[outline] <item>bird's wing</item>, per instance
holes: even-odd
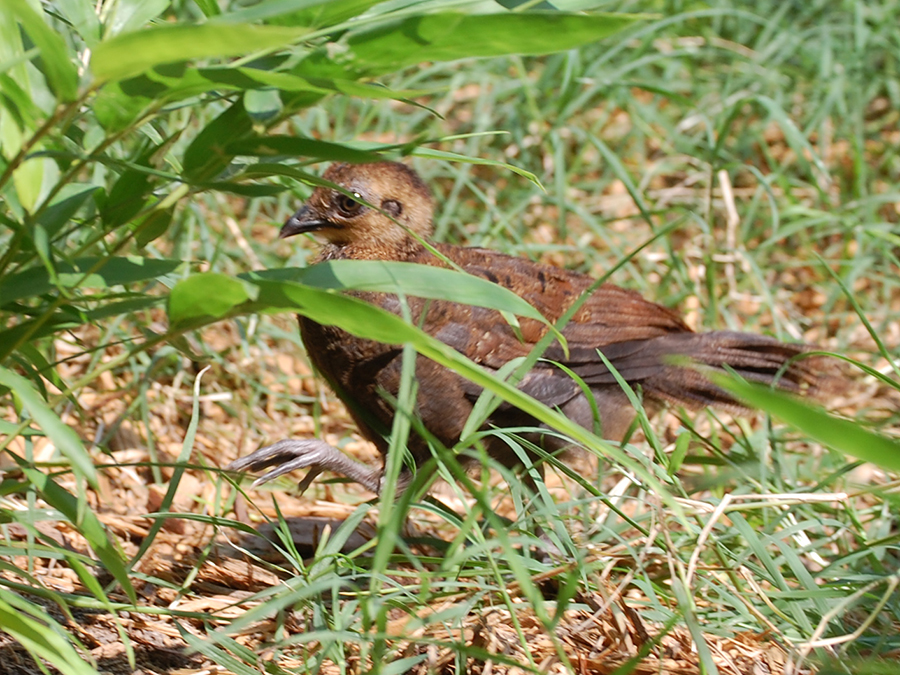
[[[646,300],[636,293],[605,283],[593,290],[563,329],[568,349],[555,342],[544,352],[543,359],[564,364],[590,386],[615,384],[614,378],[597,354],[600,349],[627,380],[635,382],[655,374],[661,365],[659,354],[641,351],[645,341],[665,334],[691,332],[681,319],[671,310]],[[428,313],[422,324],[430,334],[486,368],[497,370],[513,359],[527,355],[548,330],[545,324],[531,319],[522,319],[518,328],[511,325],[495,310],[443,301],[433,301],[419,306]],[[466,272],[498,284],[518,294],[552,322],[558,321],[595,282],[588,276],[487,250],[442,245],[438,249]],[[560,405],[579,393],[579,386],[567,373],[546,363],[540,363],[518,384],[522,390],[549,405]],[[427,256],[415,261],[437,264],[435,257]],[[471,394],[476,397],[481,389],[473,386]]]
[[[637,293],[604,283],[591,292],[562,330],[569,346],[569,358],[557,343],[546,356],[575,364],[597,361],[596,350],[614,344],[646,340],[666,334],[692,332],[674,311],[645,299]],[[444,245],[440,251],[467,272],[498,284],[514,292],[534,307],[551,322],[557,322],[591,287],[595,280],[583,274],[485,250]],[[496,311],[447,303],[434,313],[442,340],[458,348],[457,343],[465,347],[459,350],[484,364],[498,367],[516,356],[528,352],[547,331],[546,325],[523,318],[519,335]]]

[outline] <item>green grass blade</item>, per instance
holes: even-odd
[[[789,395],[764,386],[749,383],[737,377],[714,376],[716,383],[753,407],[761,409],[793,426],[808,436],[829,447],[849,455],[872,463],[894,472],[900,471],[900,441],[876,434],[863,428],[859,423],[835,417]]]

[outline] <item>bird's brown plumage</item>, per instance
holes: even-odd
[[[725,331],[695,334],[674,311],[613,285],[605,283],[591,292],[563,329],[569,353],[555,342],[519,385],[522,390],[588,428],[594,425],[593,407],[577,381],[550,361],[558,362],[576,374],[589,387],[599,412],[602,433],[607,439],[620,440],[636,415],[618,383],[597,353],[599,349],[629,384],[640,389],[651,411],[668,401],[696,409],[710,404],[738,410],[739,404],[695,369],[673,363],[673,356],[715,369],[731,368],[750,380],[771,383],[790,391],[815,391],[820,383],[821,358],[798,358],[808,347],[784,343],[769,337]],[[320,186],[282,229],[281,237],[313,231],[326,242],[315,262],[340,259],[372,259],[447,266],[447,260],[464,271],[506,287],[530,303],[551,322],[557,321],[595,282],[589,276],[484,249],[432,243],[437,255],[421,242],[431,235],[433,205],[429,190],[414,171],[401,163],[386,162],[362,165],[334,164],[323,176],[345,192]],[[399,392],[402,348],[356,337],[342,330],[300,317],[301,334],[312,362],[348,407],[363,433],[385,454],[394,411],[390,400]],[[527,355],[547,330],[545,324],[524,318],[518,332],[496,311],[457,303],[410,298],[408,303],[414,323],[485,368],[497,370],[513,359]],[[457,442],[481,389],[421,355],[416,361],[418,388],[416,411],[428,433],[450,448]],[[261,481],[295,468],[311,466],[311,476],[324,469],[340,472],[377,491],[380,486],[381,471],[355,463],[320,441],[283,441],[237,461],[231,468],[256,470],[276,465]],[[499,406],[487,424],[502,427],[536,427],[534,419],[507,405]],[[401,310],[396,296],[358,291],[355,296],[395,313]],[[430,456],[425,439],[413,432],[408,445],[417,466]],[[506,465],[517,462],[505,443],[498,441],[488,451]],[[532,439],[553,450],[559,441],[536,433]]]

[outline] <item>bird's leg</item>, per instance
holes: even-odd
[[[253,484],[254,487],[297,469],[309,468],[309,472],[299,484],[301,492],[305,491],[316,477],[325,470],[350,478],[372,492],[380,495],[383,470],[370,467],[349,457],[334,447],[318,439],[299,440],[285,439],[259,449],[247,456],[237,459],[225,468],[230,471],[257,471],[274,466],[275,468],[256,479]]]

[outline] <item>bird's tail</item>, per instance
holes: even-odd
[[[710,372],[734,372],[749,381],[774,386],[785,391],[820,398],[835,389],[835,383],[841,381],[836,360],[821,356],[807,354],[811,349],[808,345],[785,343],[766,336],[726,331],[706,333],[673,333],[646,340],[624,342],[605,346],[601,351],[626,381],[640,385],[645,396],[695,408],[713,405],[736,411],[745,409],[738,401],[708,378]],[[590,385],[611,385],[616,381],[606,367],[595,360],[572,368]]]
[[[823,356],[807,354],[811,349],[808,345],[785,343],[766,336],[725,331],[665,335],[653,340],[653,349],[662,361],[661,369],[643,382],[644,393],[649,395],[693,408],[713,405],[729,409],[745,408],[728,393],[710,380],[704,373],[732,371],[748,381],[774,386],[782,390],[819,399],[833,388],[837,368],[834,360]]]

